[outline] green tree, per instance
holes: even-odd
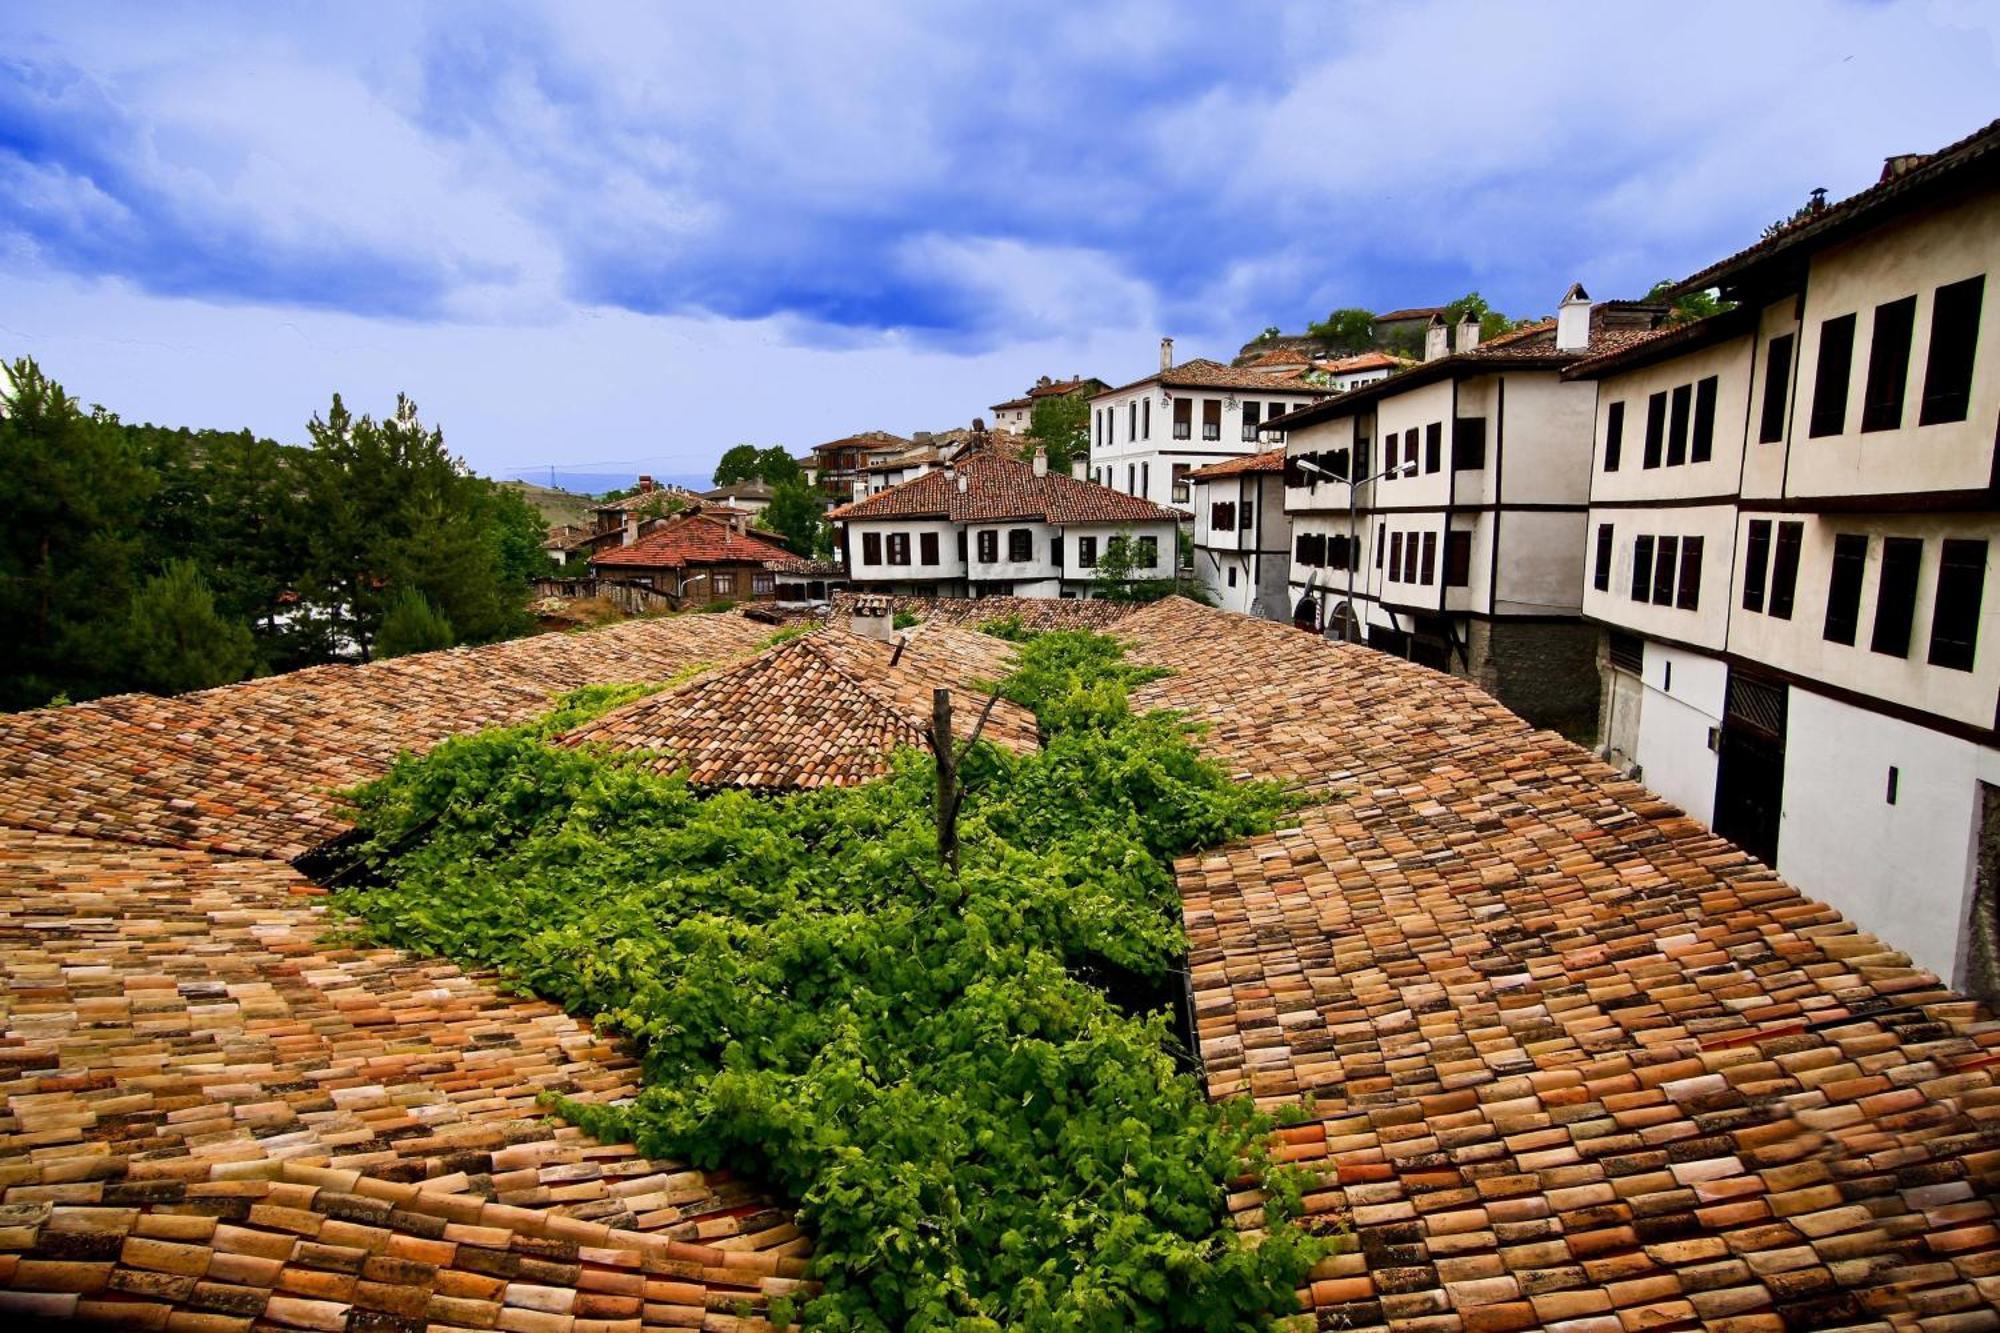
[[[204,575],[192,560],[171,560],[160,574],[148,580],[132,598],[124,628],[127,669],[130,681],[154,693],[171,695],[240,681],[251,669],[255,654],[254,640],[248,627],[219,614]]]
[[[718,487],[751,480],[761,480],[774,487],[803,478],[802,468],[782,446],[758,447],[747,443],[734,446],[724,453],[713,474],[713,484]]]
[[[40,706],[61,692],[82,699],[123,687],[121,611],[131,599],[143,550],[137,523],[156,487],[113,417],[102,411],[84,414],[72,398],[31,360],[22,359],[0,370],[0,515],[0,619],[9,627],[0,654],[0,708]]]
[[[1669,293],[1675,285],[1672,280],[1660,280],[1646,294],[1645,300],[1669,302],[1671,306],[1668,323],[1674,325],[1691,322],[1733,309],[1735,303],[1721,300],[1717,292],[1712,289],[1687,292],[1672,298]]]
[[[799,479],[776,486],[771,502],[755,521],[754,525],[779,535],[790,549],[801,555],[810,556],[830,550],[830,533],[819,497]]]
[[[1444,309],[1444,319],[1448,328],[1454,331],[1468,314],[1478,320],[1481,342],[1516,328],[1516,321],[1493,309],[1477,291],[1472,291],[1450,303]]]
[[[390,658],[452,647],[456,641],[451,624],[419,590],[407,586],[397,596],[383,617],[374,647],[378,658]]]
[[[1032,456],[1034,447],[1039,443],[1046,451],[1050,470],[1067,474],[1075,460],[1087,460],[1090,411],[1089,402],[1078,395],[1047,395],[1036,400],[1032,409],[1026,439],[1021,451],[1024,458]]]
[[[505,583],[522,585],[555,571],[556,561],[544,546],[549,529],[540,512],[516,490],[491,484],[484,493],[482,521],[493,535],[499,556],[501,576]]]
[[[1308,325],[1307,332],[1309,336],[1352,352],[1359,352],[1373,346],[1375,313],[1363,308],[1340,308],[1331,311],[1326,320]]]

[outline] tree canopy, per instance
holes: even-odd
[[[1669,292],[1675,284],[1672,280],[1663,279],[1653,285],[1646,295],[1647,301],[1669,301],[1671,308],[1668,323],[1681,324],[1708,317],[1734,308],[1735,303],[1721,300],[1714,290],[1691,291],[1670,299]]]
[[[771,503],[758,515],[754,525],[779,535],[791,550],[802,556],[829,554],[831,550],[831,535],[820,499],[801,479],[776,485]]]
[[[1090,409],[1088,401],[1079,396],[1050,394],[1035,400],[1022,453],[1022,457],[1030,457],[1037,444],[1044,448],[1052,471],[1068,473],[1075,459],[1087,459]]]
[[[1309,336],[1351,352],[1359,352],[1374,346],[1374,313],[1366,309],[1350,307],[1333,310],[1325,320],[1308,325],[1307,332]]]
[[[526,631],[526,581],[549,568],[543,520],[521,496],[471,474],[405,399],[385,421],[351,415],[339,398],[308,426],[310,448],[282,444],[250,433],[129,425],[101,408],[86,412],[32,360],[21,360],[0,377],[0,510],[9,517],[0,537],[0,608],[15,631],[0,650],[0,709],[137,689],[169,692],[369,653],[383,615],[405,587],[422,593],[469,643]]]
[[[722,455],[713,474],[713,485],[720,487],[743,481],[760,480],[774,487],[803,479],[803,470],[787,450],[780,446],[760,447],[745,443],[733,446]]]

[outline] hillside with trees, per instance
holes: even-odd
[[[176,692],[324,662],[370,659],[393,608],[404,601],[397,644],[482,643],[528,631],[527,582],[549,568],[543,520],[518,493],[473,475],[405,398],[383,419],[351,414],[338,396],[307,425],[308,446],[281,444],[252,434],[128,424],[102,408],[85,409],[31,360],[8,366],[9,385],[0,401],[0,509],[10,519],[0,537],[0,611],[11,631],[0,654],[0,708],[16,709],[133,690]]]

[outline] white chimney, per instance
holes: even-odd
[[[1073,479],[1080,481],[1088,480],[1089,465],[1086,457],[1079,455],[1072,459],[1071,468],[1071,475]]]
[[[852,500],[857,501],[865,499],[868,493],[868,484],[865,477],[856,477],[851,484]]]
[[[1591,300],[1579,283],[1574,283],[1563,297],[1557,313],[1556,346],[1558,351],[1580,352],[1587,348],[1590,336]]]
[[[1447,327],[1441,314],[1433,314],[1426,328],[1424,351],[1424,361],[1429,362],[1443,358],[1448,352],[1448,336]]]
[[[1162,337],[1160,343],[1160,370],[1164,372],[1172,369],[1174,365],[1173,348],[1173,339],[1169,337]]]
[[[859,636],[889,642],[893,637],[893,603],[889,597],[881,595],[863,595],[855,598],[850,618],[850,631]]]
[[[1039,444],[1035,447],[1032,457],[1032,467],[1033,473],[1037,478],[1046,476],[1048,471],[1048,459],[1045,447]]]
[[[957,489],[962,494],[967,492],[968,488],[968,479],[965,474],[961,473],[956,476]]]
[[[1461,353],[1472,351],[1480,344],[1480,322],[1469,310],[1462,318],[1457,328],[1456,341],[1456,352]]]
[[[639,520],[638,516],[630,511],[626,511],[621,545],[631,545],[638,537]]]

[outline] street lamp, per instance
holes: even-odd
[[[1354,592],[1353,588],[1356,559],[1356,487],[1387,479],[1401,471],[1401,464],[1393,464],[1383,471],[1360,479],[1352,479],[1341,476],[1303,456],[1288,460],[1295,463],[1302,470],[1334,482],[1345,482],[1348,486],[1348,585],[1346,591],[1348,605],[1352,613]]]
[[[676,603],[684,602],[687,588],[693,585],[707,580],[710,576],[705,573],[699,573],[691,577],[683,576],[678,580],[674,595]]]

